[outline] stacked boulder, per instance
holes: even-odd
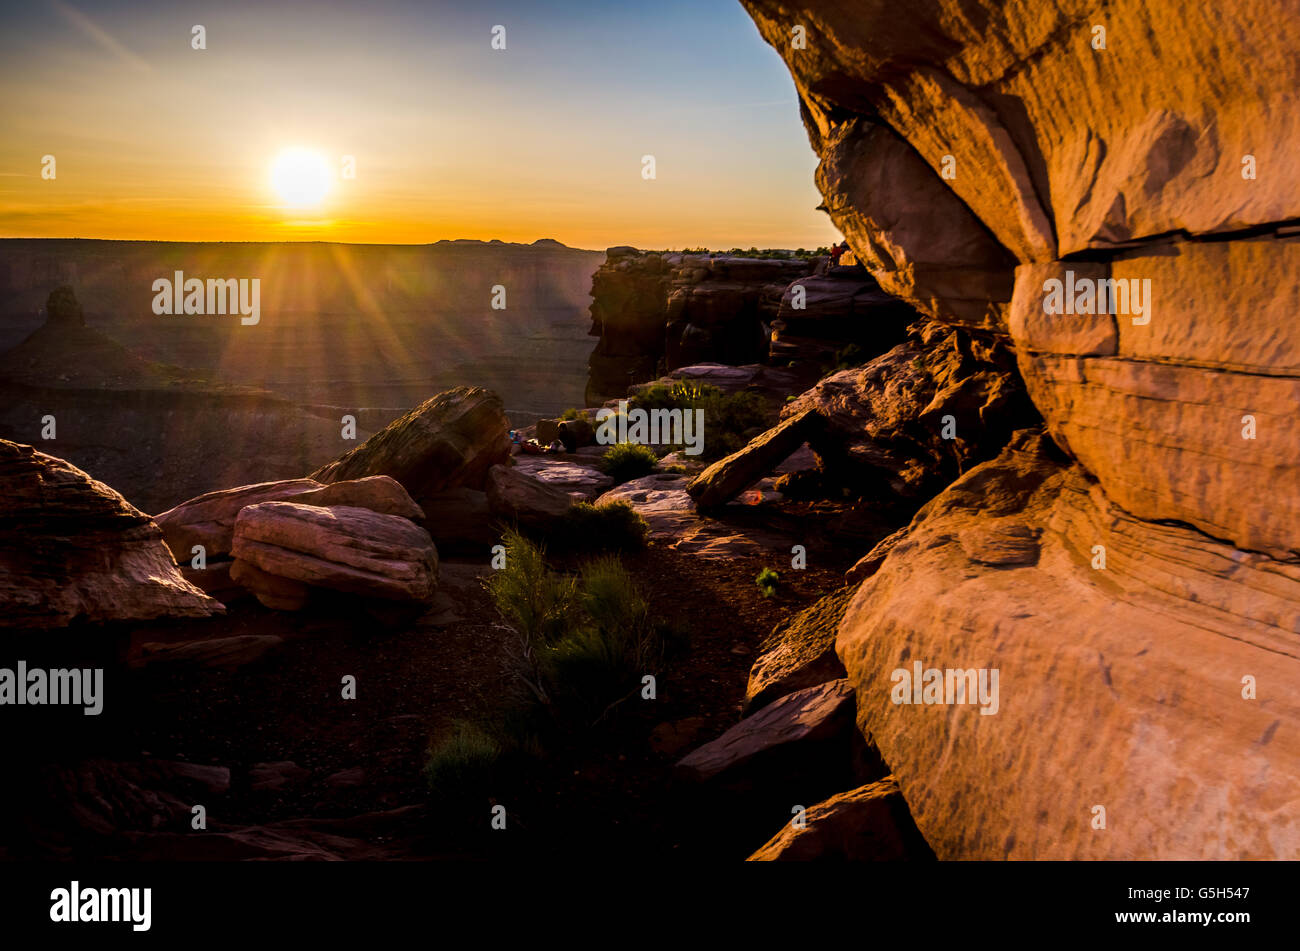
[[[210,593],[227,600],[251,592],[265,607],[294,611],[345,598],[380,616],[400,619],[432,603],[438,583],[439,548],[486,556],[506,523],[543,531],[566,513],[575,500],[571,494],[510,466],[508,424],[500,398],[488,390],[463,386],[434,397],[348,453],[305,478],[242,486],[204,494],[156,516],[158,525],[187,579]]]
[[[475,531],[489,544],[487,492],[490,471],[509,459],[508,425],[500,398],[486,389],[463,387],[440,393],[309,478],[257,484],[208,493],[156,516],[170,548],[195,583],[224,596],[250,591],[266,606],[284,610],[301,610],[330,591],[376,608],[429,605],[437,589],[438,544],[444,536],[441,514],[451,508],[459,513],[445,536],[453,546]]]
[[[311,600],[312,589],[330,590],[360,597],[421,604],[431,601],[437,584],[437,550],[423,523],[423,513],[399,482],[387,476],[380,475],[326,485],[307,478],[232,488],[206,494],[158,515],[156,520],[187,578],[219,597],[229,598],[246,590],[268,607],[285,610],[302,610]]]
[[[858,355],[863,358],[883,352],[902,342],[908,328],[919,316],[912,307],[884,291],[864,268],[833,267],[825,272],[796,280],[785,291],[771,329],[768,360],[773,364],[807,363],[818,366],[830,366]]]

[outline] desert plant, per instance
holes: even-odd
[[[780,576],[778,572],[769,567],[764,567],[755,578],[755,582],[764,598],[770,598],[775,594],[780,580]]]
[[[483,729],[467,721],[455,721],[451,731],[430,747],[423,772],[430,793],[439,799],[460,801],[488,795],[492,781],[497,772],[503,751],[501,744]]]
[[[601,719],[617,704],[634,694],[644,673],[657,668],[663,650],[658,628],[650,623],[648,606],[628,572],[616,558],[606,557],[589,562],[582,567],[579,599],[584,617],[544,655],[550,688],[563,714],[588,722]]]
[[[570,408],[565,410],[559,417],[559,421],[564,421],[577,420],[583,418],[585,414],[579,409],[570,407]]]
[[[576,604],[574,579],[550,571],[546,566],[544,550],[513,529],[504,536],[505,567],[494,572],[484,584],[501,615],[510,622],[516,635],[510,646],[510,658],[520,681],[538,703],[547,704],[549,700],[539,658],[539,649],[559,639],[572,623]]]
[[[562,518],[548,528],[547,537],[553,549],[565,552],[584,551],[595,552],[640,550],[646,546],[649,534],[649,524],[628,502],[614,501],[598,505],[583,502],[573,505]]]
[[[678,380],[671,383],[655,382],[641,389],[629,401],[632,406],[648,410],[661,409],[703,410],[707,434],[700,457],[702,461],[713,461],[744,447],[752,437],[765,430],[769,422],[769,413],[761,396],[753,392],[744,391],[728,394],[713,385]]]
[[[833,371],[837,371],[854,368],[866,363],[869,358],[865,350],[859,344],[851,343],[836,351],[831,369]]]
[[[633,443],[620,443],[611,447],[601,459],[600,467],[602,471],[613,478],[617,485],[628,481],[654,472],[658,465],[658,458],[654,451],[647,446]]]
[[[576,579],[562,575],[547,568],[543,549],[515,533],[506,534],[506,565],[486,584],[502,616],[511,622],[517,638],[512,643],[512,665],[521,686],[521,708],[545,714],[551,722],[592,724],[602,719],[621,701],[634,694],[643,675],[656,669],[663,655],[663,626],[651,623],[648,605],[619,559],[608,556],[585,563]],[[543,593],[530,597],[525,589],[530,587]]]

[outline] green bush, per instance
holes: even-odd
[[[430,793],[440,800],[460,802],[490,795],[492,783],[498,772],[503,749],[497,740],[479,727],[466,721],[456,721],[450,732],[430,747],[423,773]]]
[[[764,598],[771,598],[776,592],[780,579],[779,573],[769,567],[764,567],[754,579]]]
[[[833,365],[828,369],[832,372],[855,368],[868,362],[870,358],[866,351],[859,344],[851,343],[835,352]]]
[[[656,628],[650,623],[648,606],[627,571],[616,558],[605,557],[585,564],[581,572],[579,602],[584,619],[545,653],[546,673],[552,694],[563,715],[587,722],[601,719],[609,709],[639,689],[641,675],[658,666],[661,650]]]
[[[627,501],[613,501],[598,506],[583,502],[575,504],[557,523],[548,528],[547,538],[554,550],[566,552],[585,551],[593,552],[634,551],[646,548],[649,536],[649,524]]]
[[[712,461],[721,458],[744,447],[750,440],[768,427],[770,414],[761,396],[753,392],[744,391],[728,394],[711,385],[679,380],[671,383],[656,382],[645,387],[629,400],[629,405],[643,409],[702,409],[704,413],[704,438],[700,461]]]
[[[545,712],[553,723],[590,725],[603,719],[613,708],[639,690],[641,676],[656,671],[663,654],[663,626],[651,623],[647,602],[618,558],[609,556],[586,562],[577,578],[567,578],[545,567],[543,550],[515,533],[506,538],[506,565],[487,585],[499,611],[512,623],[518,637],[513,646],[513,666],[535,713]],[[544,611],[533,605],[524,610],[514,601],[530,584],[547,592]],[[538,614],[556,623],[536,623]]]
[[[576,408],[568,408],[559,417],[559,421],[564,421],[577,420],[583,418],[585,414],[580,410]]]
[[[658,458],[654,451],[647,446],[633,443],[620,443],[611,447],[603,456],[600,463],[601,470],[614,479],[617,485],[649,474],[655,471],[658,465]]]
[[[506,568],[493,572],[486,583],[490,596],[501,612],[518,630],[529,643],[537,641],[549,643],[558,638],[571,622],[575,590],[575,581],[551,572],[545,564],[545,549],[534,544],[515,530],[508,530],[504,537]]]

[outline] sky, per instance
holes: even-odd
[[[816,247],[838,241],[812,181],[816,162],[800,120],[795,88],[777,53],[765,43],[737,0],[388,2],[245,0],[0,0],[0,236],[246,241],[299,240],[418,244],[445,239],[557,240],[586,249],[628,244],[644,248]],[[323,172],[324,196],[288,197],[272,171],[286,150],[308,162],[289,165],[288,178]],[[504,27],[505,49],[491,48],[496,26]],[[193,49],[195,24],[203,26],[205,49]],[[644,156],[653,156],[654,178],[646,178]]]

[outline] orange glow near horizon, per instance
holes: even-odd
[[[0,236],[193,241],[331,241],[348,243],[421,244],[456,238],[523,242],[549,237],[574,247],[815,247],[839,240],[813,184],[814,157],[802,128],[792,81],[736,4],[651,12],[596,5],[568,16],[513,2],[511,46],[494,52],[486,26],[457,6],[358,10],[326,0],[304,15],[297,6],[267,2],[229,13],[209,12],[206,49],[191,49],[189,28],[166,3],[100,10],[72,0],[25,8],[0,41],[0,93],[9,108],[0,145]],[[642,176],[645,155],[655,157],[655,177]],[[272,187],[274,165],[295,162]]]

